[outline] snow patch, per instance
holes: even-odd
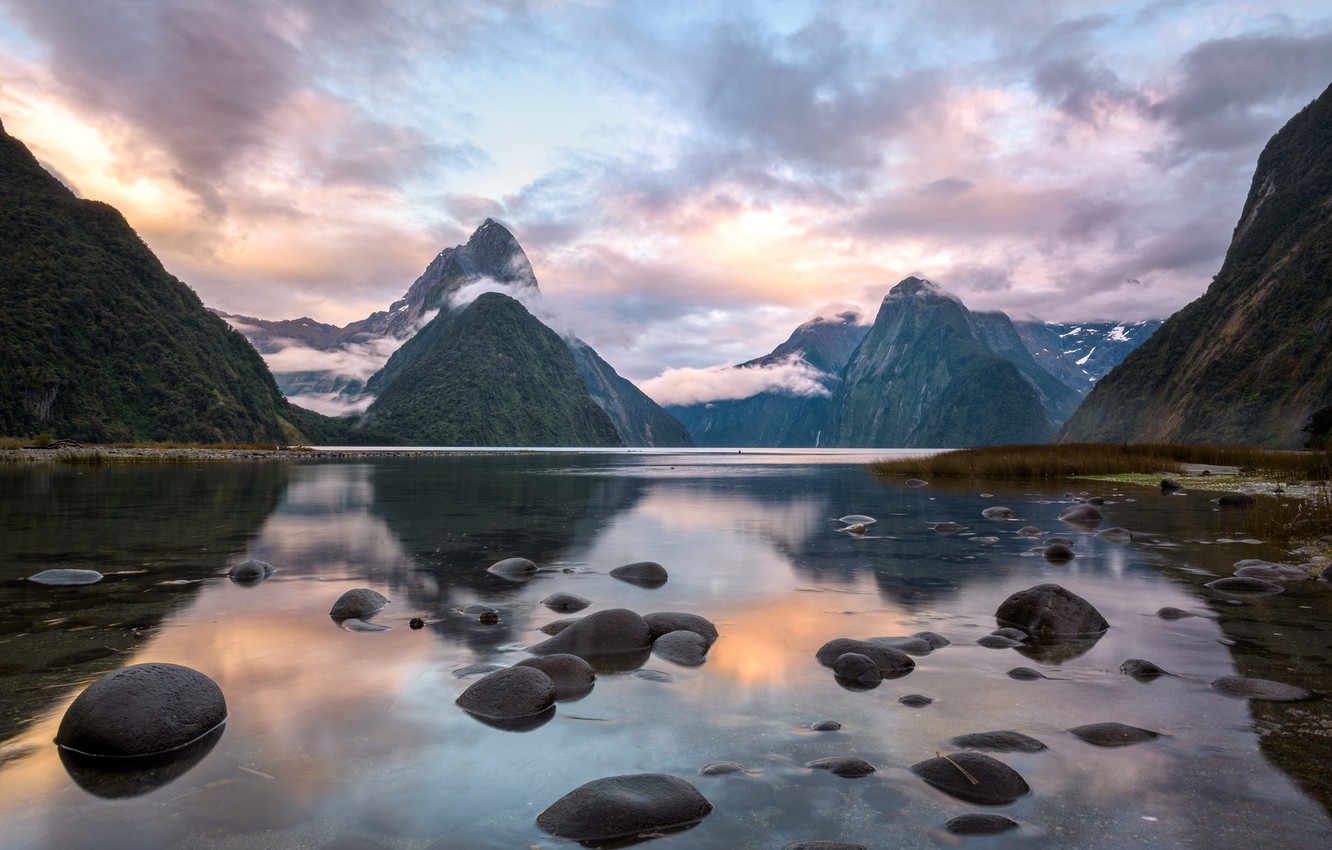
[[[1075,361],[1077,365],[1081,366],[1085,365],[1094,353],[1096,349],[1094,345],[1091,350],[1087,351],[1089,352],[1081,358]]]
[[[1116,342],[1129,342],[1129,337],[1126,332],[1126,327],[1122,324],[1116,326],[1106,333],[1106,338],[1111,341]]]

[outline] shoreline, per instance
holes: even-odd
[[[197,447],[183,448],[62,447],[53,449],[36,448],[0,449],[0,465],[56,464],[222,462],[242,460],[319,460],[361,458],[374,459],[394,457],[455,456],[477,454],[517,454],[513,451],[501,450],[485,452],[432,449],[397,449],[393,450],[348,448],[332,450],[295,449],[233,449]]]

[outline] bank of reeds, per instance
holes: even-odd
[[[1128,474],[1181,474],[1188,465],[1236,467],[1247,473],[1274,476],[1280,480],[1325,481],[1332,477],[1332,453],[1327,450],[1307,451],[1277,450],[1246,447],[1161,444],[1038,444],[985,447],[947,451],[932,456],[879,461],[871,464],[871,472],[886,476],[908,476],[922,478],[977,478],[1031,481],[1048,481],[1078,476]]]

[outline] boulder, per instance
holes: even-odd
[[[988,814],[972,813],[957,816],[947,821],[944,825],[944,830],[951,834],[962,835],[992,835],[1002,833],[1019,827],[1018,823],[1004,816],[996,814]]]
[[[1190,612],[1171,606],[1167,606],[1157,609],[1156,616],[1162,619],[1169,620],[1174,620],[1198,616]]]
[[[1046,560],[1054,564],[1064,564],[1073,559],[1076,555],[1069,546],[1062,543],[1054,543],[1046,546],[1043,550],[1042,553]]]
[[[257,559],[248,559],[231,567],[228,572],[228,576],[233,582],[246,586],[254,585],[263,581],[273,574],[276,570],[271,564]]]
[[[1280,593],[1285,589],[1280,585],[1263,579],[1243,576],[1229,576],[1203,584],[1206,588],[1229,593],[1258,595]]]
[[[819,759],[806,763],[806,767],[814,769],[824,770],[844,778],[860,778],[876,772],[876,767],[859,758],[848,756],[833,756]]]
[[[942,756],[916,763],[909,769],[923,780],[941,791],[964,801],[982,805],[1001,805],[1013,802],[1030,791],[1028,784],[1017,771],[990,756],[973,752],[959,752],[946,757]]]
[[[642,616],[649,626],[653,641],[670,632],[683,630],[693,632],[703,637],[709,647],[718,639],[718,632],[714,624],[705,618],[694,614],[679,612],[655,612]]]
[[[1033,668],[1025,667],[1015,667],[1006,672],[1007,676],[1016,680],[1034,680],[1047,678],[1046,676]]]
[[[1094,606],[1079,596],[1057,584],[1046,583],[1010,595],[996,610],[995,617],[1001,626],[1011,626],[1026,631],[1034,640],[1047,640],[1101,634],[1109,628],[1109,624]]]
[[[1103,722],[1080,726],[1069,730],[1071,734],[1088,743],[1103,747],[1114,747],[1127,746],[1152,740],[1158,737],[1157,732],[1116,722]]]
[[[1022,536],[1033,537],[1039,536],[1042,532],[1038,527],[1032,526],[1025,526],[1017,531],[1017,534]]]
[[[329,616],[335,620],[364,619],[383,609],[390,602],[387,598],[373,589],[365,588],[356,588],[345,592],[338,599],[329,612]]]
[[[592,690],[596,676],[592,666],[585,660],[575,655],[560,653],[524,659],[516,663],[514,667],[530,667],[545,673],[555,685],[555,701],[574,699],[583,696]]]
[[[457,698],[456,703],[468,713],[489,719],[508,720],[538,715],[551,707],[556,699],[556,686],[551,677],[541,670],[528,666],[515,666],[495,671],[474,682]]]
[[[883,681],[883,674],[874,660],[860,653],[848,652],[839,656],[833,661],[832,668],[836,677],[864,688],[875,688]]]
[[[684,630],[676,630],[663,635],[652,643],[652,652],[667,660],[686,666],[697,666],[705,662],[709,645],[704,637],[692,631]]]
[[[668,580],[668,574],[664,567],[658,563],[649,561],[632,563],[614,568],[610,572],[611,576],[622,581],[642,587],[649,588],[655,588],[664,585]]]
[[[986,508],[982,512],[982,516],[988,519],[997,520],[1008,520],[1013,518],[1015,513],[1011,508],[1000,506],[994,506]]]
[[[1008,730],[998,730],[985,732],[964,734],[951,739],[950,743],[957,747],[1002,752],[1038,752],[1046,749],[1046,745],[1034,738],[1019,732]]]
[[[1130,658],[1120,664],[1120,672],[1140,681],[1149,681],[1164,675],[1172,675],[1154,663],[1143,659]]]
[[[487,568],[486,572],[512,581],[524,581],[530,578],[538,572],[538,568],[534,562],[524,558],[516,557],[498,561]]]
[[[71,704],[62,718],[55,740],[61,748],[91,756],[124,758],[157,755],[184,747],[214,731],[227,720],[227,707],[221,690],[211,678],[191,668],[169,663],[142,663],[119,669],[100,678],[81,693]]]
[[[855,653],[869,657],[878,667],[884,679],[898,678],[908,674],[915,666],[915,662],[905,653],[897,649],[866,641],[846,638],[837,638],[826,643],[817,651],[815,657],[824,666],[832,667],[839,656],[848,653]]]
[[[567,613],[579,611],[591,605],[591,600],[568,592],[557,592],[547,596],[541,600],[541,604],[553,611]]]
[[[934,650],[948,646],[951,642],[946,637],[930,631],[923,631],[912,634],[911,637],[920,639],[926,641]]]
[[[1271,680],[1233,676],[1218,678],[1211,683],[1211,687],[1221,693],[1229,696],[1264,701],[1297,701],[1311,698],[1313,693],[1303,688]]]
[[[596,612],[583,618],[552,637],[530,648],[532,652],[541,655],[567,653],[586,658],[590,657],[645,652],[651,645],[651,630],[643,618],[635,612],[620,607]]]
[[[898,698],[898,702],[909,707],[923,707],[931,704],[935,701],[927,696],[920,694],[908,694]]]
[[[104,577],[102,573],[94,570],[66,568],[45,570],[27,577],[27,580],[35,583],[54,586],[72,586],[92,584],[101,581]]]
[[[602,841],[685,826],[698,822],[712,811],[713,805],[693,786],[684,780],[664,774],[637,774],[607,777],[589,782],[566,794],[536,817],[537,826],[553,836],[578,841]]]
[[[558,634],[575,623],[582,618],[565,618],[547,623],[539,627],[538,631],[548,635],[553,636]]]

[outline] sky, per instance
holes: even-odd
[[[889,287],[911,274],[927,277],[975,308],[1053,321],[1163,318],[1203,293],[1222,260],[1263,145],[1285,122],[1332,83],[1332,9],[1324,0],[1099,2],[599,2],[595,0],[0,0],[0,121],[77,194],[117,206],[168,268],[220,311],[271,319],[306,317],[340,325],[388,308],[441,249],[463,242],[489,216],[509,226],[531,258],[546,310],[636,383],[744,361],[768,352],[806,319],[858,308],[870,322]]]

